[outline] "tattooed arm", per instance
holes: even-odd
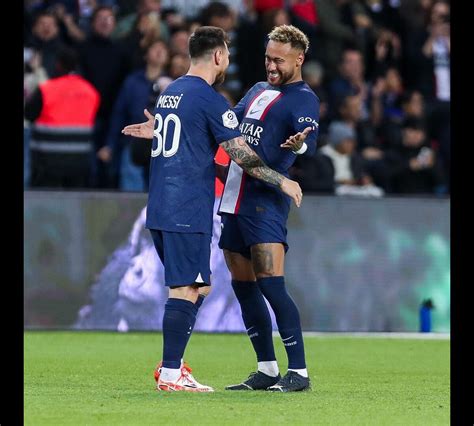
[[[254,151],[250,148],[242,137],[238,137],[224,142],[220,144],[233,161],[241,167],[245,172],[251,176],[278,187],[286,194],[290,196],[299,208],[302,198],[302,192],[298,183],[289,179],[277,172],[267,166]]]

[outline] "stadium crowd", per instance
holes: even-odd
[[[225,81],[218,89],[233,106],[255,82],[266,80],[264,61],[266,36],[275,25],[292,24],[306,33],[311,43],[303,67],[303,77],[321,100],[318,145],[315,155],[299,155],[290,171],[305,192],[375,196],[386,194],[417,194],[450,195],[450,2],[445,0],[230,0],[224,2],[195,0],[24,0],[24,102],[25,188],[84,188],[146,192],[148,187],[149,141],[133,139],[120,133],[124,125],[145,121],[144,109],[151,111],[158,95],[175,79],[185,74],[190,64],[187,41],[194,29],[202,25],[222,27],[230,36],[230,63]]]

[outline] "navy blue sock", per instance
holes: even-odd
[[[197,309],[195,303],[183,299],[169,298],[165,305],[165,310],[163,320],[163,367],[175,369],[180,368],[182,358],[196,319]]]
[[[286,350],[288,358],[288,369],[306,369],[303,339],[298,308],[286,290],[283,276],[276,276],[257,279],[260,290],[268,301],[274,312],[280,335]]]
[[[257,356],[258,362],[265,361],[272,361],[276,360],[272,337],[272,326],[270,314],[262,294],[257,284],[254,282],[232,280],[232,286],[241,308],[243,320],[248,334]]]

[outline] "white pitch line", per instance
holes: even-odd
[[[428,333],[410,332],[303,332],[303,337],[321,337],[336,338],[340,337],[361,338],[377,338],[408,339],[431,340],[450,340],[450,333],[436,333],[432,332]],[[275,337],[279,337],[279,333],[274,330],[273,335]]]

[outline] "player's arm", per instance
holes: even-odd
[[[302,198],[302,191],[298,183],[289,179],[265,165],[258,155],[248,146],[243,137],[240,136],[224,142],[220,144],[233,161],[239,165],[246,173],[253,177],[278,187],[286,194],[290,196],[299,208]]]
[[[316,95],[309,93],[302,93],[303,98],[299,103],[292,108],[292,124],[295,134],[287,138],[285,142],[280,145],[283,149],[289,149],[298,155],[300,154],[307,153],[311,155],[315,153],[319,126],[319,116],[320,102]]]

